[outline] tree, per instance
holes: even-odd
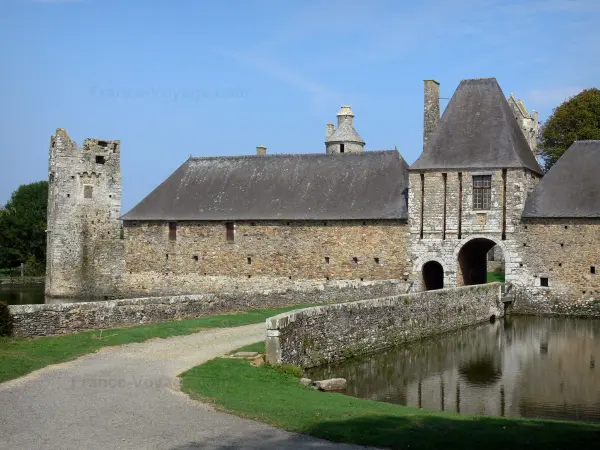
[[[551,115],[541,128],[541,153],[545,168],[547,171],[571,145],[575,140],[595,140],[600,139],[600,90],[596,88],[591,88],[583,91],[577,95],[570,98],[554,109]]]
[[[26,185],[22,185],[14,191],[9,201],[0,212],[0,267],[14,267],[24,262],[31,266],[37,274],[43,274],[46,254],[46,229],[48,184],[45,180]]]

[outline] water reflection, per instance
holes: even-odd
[[[596,360],[600,359],[600,320],[526,317],[509,317],[494,323],[467,329],[390,351],[351,361],[336,366],[310,369],[309,376],[314,379],[335,376],[348,378],[347,394],[358,397],[425,408],[472,414],[553,418],[600,421],[600,374],[596,368]]]
[[[18,285],[8,285],[0,284],[0,301],[5,302],[10,305],[29,304],[37,304],[44,303],[44,284],[26,285],[22,286]]]
[[[99,299],[85,298],[45,298],[45,291],[44,284],[26,285],[10,285],[0,285],[0,301],[5,302],[10,305],[41,304],[45,303],[50,304],[70,303],[92,301]]]

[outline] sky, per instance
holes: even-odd
[[[121,141],[124,213],[132,208],[191,156],[250,155],[257,145],[265,145],[270,153],[323,153],[326,124],[334,121],[341,105],[351,105],[355,115],[355,127],[366,143],[366,150],[397,148],[409,164],[417,160],[422,148],[423,106],[423,79],[435,79],[441,83],[442,110],[462,78],[496,77],[506,96],[513,92],[529,110],[537,110],[543,121],[560,102],[588,87],[600,87],[600,0],[363,0],[295,0],[213,0],[0,0],[0,133],[3,137],[0,153],[0,204],[4,204],[19,185],[47,178],[49,137],[61,127],[80,145],[86,137]]]

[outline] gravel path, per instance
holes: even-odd
[[[254,325],[225,329],[210,330],[186,336],[152,340],[143,343],[109,347],[71,362],[48,367],[21,378],[0,384],[0,449],[137,449],[179,449],[261,448],[292,449],[301,448],[330,449],[359,448],[331,443],[306,436],[279,430],[260,423],[215,411],[212,407],[193,400],[179,391],[177,375],[198,364],[264,338],[264,323]]]

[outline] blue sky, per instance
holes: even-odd
[[[450,97],[461,79],[496,76],[506,96],[512,92],[545,119],[561,101],[587,87],[600,87],[600,0],[424,0],[413,2],[394,0],[304,0],[300,1],[252,0],[245,1],[139,0],[0,0],[0,132],[3,138],[0,154],[0,205],[18,185],[47,178],[49,138],[57,128],[65,128],[78,145],[87,137],[121,140],[123,183],[123,213],[130,209],[190,156],[254,154],[256,145],[266,145],[271,153],[323,153],[326,122],[333,122],[341,104],[353,106],[356,127],[370,149],[397,148],[410,164],[421,152],[423,94],[422,79],[435,78],[441,83],[441,97]]]

